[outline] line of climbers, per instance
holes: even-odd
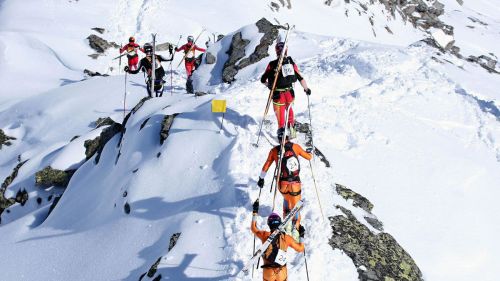
[[[308,87],[306,81],[291,57],[287,53],[287,48],[283,42],[278,42],[275,46],[277,59],[270,62],[261,78],[261,82],[272,91],[273,83],[278,74],[275,87],[272,96],[273,107],[278,123],[277,137],[280,144],[271,149],[261,171],[257,184],[262,190],[267,172],[273,163],[281,170],[273,174],[273,181],[277,181],[277,187],[283,197],[283,218],[287,215],[301,199],[302,187],[300,177],[300,165],[299,156],[309,161],[313,158],[312,148],[305,149],[290,140],[296,137],[294,114],[292,107],[295,97],[293,85],[298,80],[307,95],[311,95],[311,91]],[[303,252],[305,248],[302,240],[305,233],[304,227],[300,224],[301,220],[300,212],[285,227],[285,231],[281,233],[263,253],[263,281],[283,281],[288,280],[287,265],[282,262],[278,262],[279,252],[286,252],[289,246],[298,252]],[[259,207],[259,198],[253,204],[253,218],[251,224],[251,231],[264,243],[270,235],[281,223],[281,217],[276,213],[272,212],[267,219],[267,224],[271,232],[260,230],[257,226],[257,222]],[[281,69],[279,69],[279,58],[283,55]],[[288,110],[288,118],[286,115]]]
[[[128,59],[128,65],[124,69],[125,72],[132,74],[137,74],[140,70],[147,76],[146,80],[147,88],[147,92],[150,97],[154,96],[151,90],[152,67],[153,53],[156,59],[155,64],[155,72],[154,91],[157,96],[162,96],[165,82],[164,77],[166,74],[161,62],[172,62],[174,55],[173,51],[177,52],[184,51],[184,63],[187,76],[186,89],[188,93],[193,93],[194,91],[192,83],[192,73],[198,68],[201,63],[202,53],[197,58],[195,53],[196,51],[205,52],[206,50],[197,46],[194,41],[193,36],[187,36],[187,43],[179,47],[173,47],[170,43],[168,50],[170,54],[170,58],[166,58],[161,55],[154,54],[153,46],[149,43],[144,44],[142,48],[136,43],[134,37],[129,37],[129,43],[119,49],[121,55],[125,51]],[[139,62],[139,51],[140,51],[146,55]]]

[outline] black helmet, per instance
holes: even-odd
[[[276,213],[271,213],[268,218],[267,221],[267,223],[270,229],[273,230],[277,229],[281,223],[282,221],[280,216]]]
[[[148,55],[151,55],[153,52],[153,48],[151,44],[147,43],[145,43],[143,48],[145,53]]]
[[[275,49],[276,53],[278,56],[281,55],[282,52],[285,47],[285,46],[284,42],[279,42],[275,45]],[[285,55],[286,53],[287,49],[286,51],[285,49]]]

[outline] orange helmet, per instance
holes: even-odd
[[[132,35],[129,39],[129,42],[135,42],[135,39]]]

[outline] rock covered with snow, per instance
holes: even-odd
[[[16,138],[6,135],[2,129],[0,129],[0,149],[1,149],[3,145],[8,146],[10,146],[12,144],[11,140],[16,140]]]

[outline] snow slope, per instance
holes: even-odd
[[[182,94],[183,72],[174,74],[174,95],[147,101],[127,122],[125,135],[117,134],[107,143],[97,166],[93,158],[85,162],[82,141],[97,136],[92,123],[99,117],[110,116],[119,123],[123,117],[123,75],[96,78],[59,87],[57,79],[73,71],[69,67],[36,80],[41,85],[27,95],[43,92],[13,105],[11,99],[18,89],[13,86],[0,113],[0,128],[19,140],[0,151],[0,177],[5,178],[16,164],[18,155],[28,160],[6,192],[11,196],[22,187],[29,189],[30,198],[50,196],[61,191],[51,189],[44,191],[34,185],[33,173],[49,165],[62,169],[79,166],[58,205],[45,221],[50,201],[38,206],[32,201],[23,207],[15,205],[2,215],[0,246],[7,255],[0,265],[0,280],[136,280],[161,256],[158,273],[168,280],[232,280],[250,255],[252,236],[249,231],[251,203],[259,193],[254,184],[270,147],[266,140],[258,149],[253,146],[268,91],[256,81],[269,58],[244,70],[232,85],[219,85],[206,65],[198,71],[197,81],[213,94],[196,98]],[[312,162],[326,216],[339,215],[333,204],[347,204],[332,191],[334,182],[344,183],[369,198],[375,205],[374,212],[420,267],[426,280],[495,280],[500,249],[496,239],[499,228],[495,214],[500,211],[494,200],[500,181],[500,112],[498,106],[498,77],[473,64],[445,55],[423,44],[391,46],[337,37],[315,35],[300,31],[292,34],[290,50],[312,89],[311,104],[315,143],[334,164],[329,170],[319,161]],[[357,280],[356,269],[348,257],[327,244],[332,231],[322,219],[313,187],[310,171],[303,162],[303,182],[306,207],[302,215],[307,229],[307,256],[312,280]],[[144,36],[152,32],[151,15],[164,19],[159,12],[166,8],[161,1],[124,1],[117,4],[118,12],[110,25],[122,30],[111,30],[109,36],[125,37],[133,31]],[[211,5],[203,3],[193,16],[200,22],[182,26],[189,32],[198,30],[204,21],[213,21],[213,31],[227,25],[206,15],[219,9],[223,1],[216,1]],[[127,102],[128,112],[144,95],[143,78],[129,75]],[[294,280],[306,280],[304,258],[291,251],[290,273]],[[223,130],[219,134],[220,116],[209,112],[212,98],[229,100]],[[97,8],[83,1],[63,3],[75,6],[74,14],[105,14],[106,0]],[[160,126],[163,116],[178,113],[165,144],[159,145]],[[298,87],[295,108],[298,121],[308,122],[307,100]],[[83,69],[84,42],[75,43],[78,55],[67,55],[75,68]],[[175,1],[171,19],[188,19],[185,6]],[[83,24],[73,20],[81,41],[95,21]],[[27,31],[13,33],[14,25],[2,25],[1,36],[26,36]],[[1,12],[11,16],[18,7],[16,1],[4,1]],[[0,64],[0,79],[13,79],[12,73],[26,69],[5,68]],[[271,194],[262,192],[262,216],[270,211]],[[121,16],[139,10],[144,14],[129,16],[137,19],[136,25],[125,25]],[[227,19],[234,25],[261,11],[257,9],[247,15]],[[168,252],[169,237],[181,231],[177,245]],[[214,54],[228,47],[227,40],[210,47]],[[242,30],[250,39],[259,40],[253,26]],[[272,134],[277,127],[271,115],[265,131]],[[26,29],[36,28],[28,23],[39,21],[19,16]],[[63,1],[42,2],[51,8]],[[228,24],[224,32],[232,32],[237,28]],[[126,202],[131,208],[130,214],[123,213]],[[54,9],[48,9],[56,18],[62,16]],[[176,30],[164,38],[177,38]],[[74,135],[82,136],[70,143]],[[16,38],[16,44],[27,46]]]

